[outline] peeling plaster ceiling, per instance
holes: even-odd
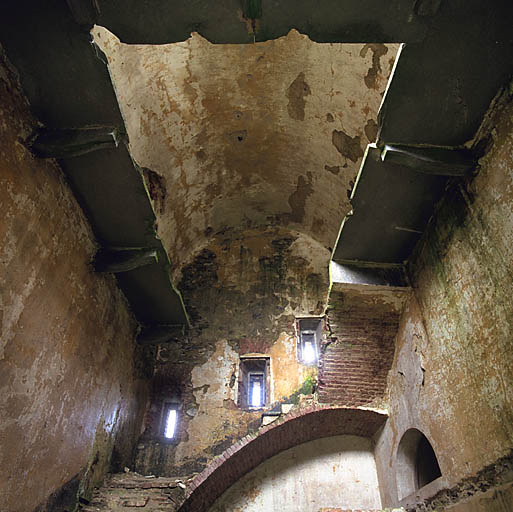
[[[273,41],[244,45],[213,45],[196,33],[185,42],[157,46],[124,44],[103,27],[94,27],[93,32],[96,42],[107,55],[109,67],[129,136],[132,156],[145,169],[147,185],[157,213],[158,232],[171,258],[176,276],[185,264],[217,238],[240,240],[244,232],[273,229],[297,231],[328,250],[319,251],[328,267],[329,251],[334,245],[342,219],[351,208],[348,197],[366,146],[377,137],[376,115],[398,48],[398,44],[319,44],[293,30],[286,36]]]

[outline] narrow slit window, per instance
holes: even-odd
[[[265,388],[264,379],[264,373],[249,373],[249,406],[258,408],[263,406],[265,402],[264,395]]]
[[[241,408],[246,409],[258,409],[265,408],[268,404],[270,400],[270,372],[269,367],[270,361],[269,357],[259,357],[251,356],[241,358],[239,369],[238,392],[238,403]]]
[[[303,333],[303,361],[307,364],[311,364],[315,363],[317,359],[315,343],[315,333]]]
[[[168,439],[172,439],[175,437],[177,420],[177,410],[174,408],[168,408],[167,415],[165,421],[164,437]]]
[[[312,366],[318,364],[319,352],[319,344],[322,334],[322,323],[320,318],[304,318],[298,320],[297,329],[298,327],[298,358],[303,364]]]

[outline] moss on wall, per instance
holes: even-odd
[[[397,447],[405,430],[412,427],[418,428],[428,437],[437,454],[445,486],[453,486],[504,456],[513,448],[513,353],[512,348],[513,324],[513,173],[513,104],[510,98],[504,108],[490,113],[494,118],[489,151],[480,161],[480,173],[473,179],[453,183],[439,207],[410,264],[413,287],[415,292],[403,316],[398,335],[394,364],[389,375],[390,420],[378,444],[380,474],[384,503],[392,505],[397,499],[394,465]]]

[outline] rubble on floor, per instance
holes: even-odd
[[[142,509],[146,512],[174,512],[181,504],[188,484],[194,475],[183,477],[166,477],[144,476],[137,473],[129,472],[125,473],[108,475],[102,487],[95,490],[91,501],[87,504],[80,504],[79,512],[115,512],[122,511],[126,512],[131,509]]]

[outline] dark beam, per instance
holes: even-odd
[[[381,158],[384,162],[410,168],[418,172],[431,175],[450,176],[464,176],[472,174],[477,164],[476,160],[471,151],[463,148],[451,148],[428,146],[430,147],[420,147],[408,145],[396,144],[385,144],[381,152]]]
[[[388,264],[368,263],[356,261],[332,261],[330,265],[331,282],[349,285],[355,285],[371,287],[408,287],[409,285],[404,265],[400,264]]]
[[[115,148],[122,142],[126,141],[126,135],[123,131],[111,126],[99,126],[76,129],[65,129],[61,130],[51,129],[44,129],[40,130],[31,144],[31,148],[36,156],[44,158],[68,158],[83,155],[98,150]]]
[[[262,17],[262,0],[243,0],[243,14],[244,18],[249,19],[254,19],[252,20],[258,19]]]
[[[142,327],[137,337],[137,342],[144,345],[164,343],[183,338],[185,330],[185,325],[164,325],[151,325]]]
[[[156,248],[137,248],[135,249],[103,249],[98,252],[94,261],[94,267],[96,272],[104,272],[117,273],[126,272],[144,266],[153,264],[158,262],[158,253]]]

